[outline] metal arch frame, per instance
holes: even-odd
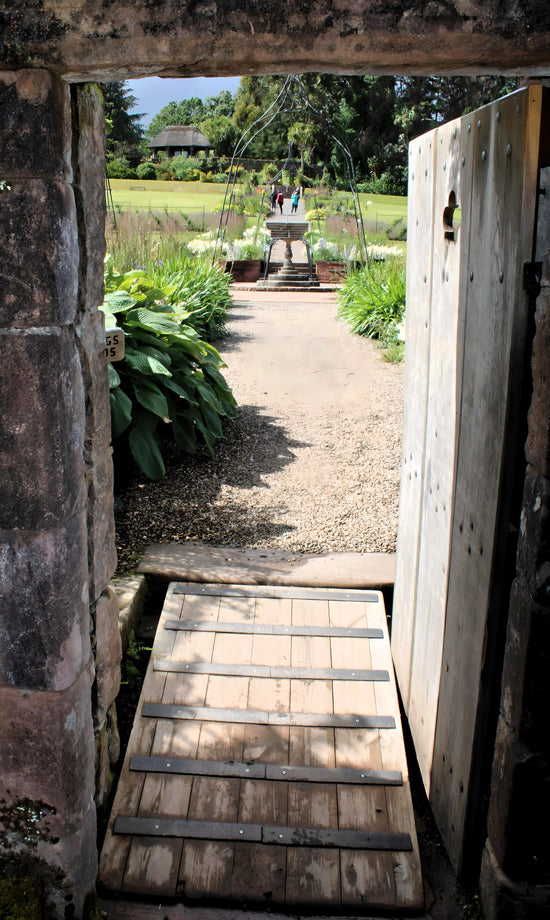
[[[297,74],[292,74],[287,76],[281,89],[273,102],[245,131],[235,145],[230,166],[212,259],[213,263],[223,251],[231,203],[234,196],[238,173],[237,159],[241,158],[250,143],[281,115],[297,111],[305,112],[323,125],[342,152],[347,166],[358,233],[358,238],[364,261],[368,266],[369,260],[363,220],[352,157],[347,143],[337,134],[333,125],[317,107],[313,105],[309,98],[307,89]],[[262,195],[257,231],[261,222],[262,209],[267,189],[266,185]],[[297,106],[298,97],[292,94],[292,89],[297,86],[299,90],[301,106]],[[281,176],[288,161],[288,155],[284,165],[271,181],[275,181]],[[311,271],[312,260],[307,240],[306,244]],[[271,252],[270,246],[268,260]]]

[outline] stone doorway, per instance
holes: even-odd
[[[154,8],[120,0],[92,19],[84,0],[73,0],[37,9],[33,0],[21,0],[2,20],[3,63],[0,80],[1,144],[0,204],[3,224],[2,359],[0,394],[5,450],[0,491],[3,617],[0,704],[3,737],[1,815],[7,864],[20,876],[38,879],[44,886],[48,917],[85,916],[92,900],[96,874],[94,774],[109,771],[105,755],[111,736],[119,654],[114,600],[107,586],[114,569],[112,497],[106,371],[97,364],[103,333],[96,305],[101,302],[104,215],[102,119],[100,97],[89,81],[160,73],[169,76],[311,69],[356,72],[370,71],[548,73],[550,14],[534,2],[518,11],[516,4],[452,3],[448,9],[413,2],[382,13],[360,3],[338,11],[322,2],[302,17],[292,8],[276,3],[261,11],[230,3],[221,10],[195,8],[182,17],[167,0]],[[544,719],[534,699],[544,697],[548,671],[541,664],[548,620],[544,551],[550,451],[548,434],[546,254],[543,249],[542,271],[526,281],[536,328],[524,506],[518,577],[512,592],[505,669],[514,692],[501,703],[492,796],[494,804],[482,872],[483,899],[491,915],[522,902],[543,915],[545,891],[530,887],[530,876],[509,833],[509,822],[517,822],[537,768],[519,761],[518,748],[538,749]],[[539,674],[536,690],[526,683],[527,672]]]

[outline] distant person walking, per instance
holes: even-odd
[[[275,187],[273,184],[270,196],[270,200],[271,212],[275,211],[277,200],[277,192]]]
[[[277,203],[279,205],[281,216],[283,212],[283,207],[284,197],[282,193],[283,192],[279,192],[276,199]]]
[[[296,213],[297,211],[299,199],[299,192],[296,188],[291,197],[291,214]]]

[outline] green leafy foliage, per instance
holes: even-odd
[[[108,262],[105,278],[106,293],[103,308],[107,328],[119,327],[125,331],[125,359],[109,367],[112,432],[115,447],[119,439],[125,440],[138,467],[152,480],[161,479],[165,473],[162,451],[163,436],[171,436],[182,450],[193,454],[201,442],[211,451],[217,438],[223,437],[221,418],[236,416],[236,402],[220,370],[224,363],[213,345],[203,340],[193,322],[208,328],[208,310],[204,302],[208,297],[207,272],[199,297],[200,277],[186,284],[184,271],[170,273],[170,280],[149,278],[142,269],[120,274]],[[188,303],[176,299],[188,296]]]
[[[388,346],[398,341],[400,326],[403,320],[405,308],[405,266],[401,263],[393,262],[373,262],[368,266],[349,274],[338,296],[339,301],[338,316],[347,322],[352,332],[371,338],[379,339],[383,345]]]

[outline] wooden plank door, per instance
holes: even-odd
[[[510,515],[510,497],[518,431],[517,403],[524,363],[529,299],[522,289],[524,263],[532,259],[543,87],[531,86],[417,139],[410,146],[406,372],[405,419],[392,646],[398,680],[427,793],[453,864],[460,871],[472,826],[471,816],[479,813],[479,773],[484,755],[479,744],[490,728],[490,714],[484,704],[486,689],[484,666],[507,610],[497,610],[503,578],[503,557]]]

